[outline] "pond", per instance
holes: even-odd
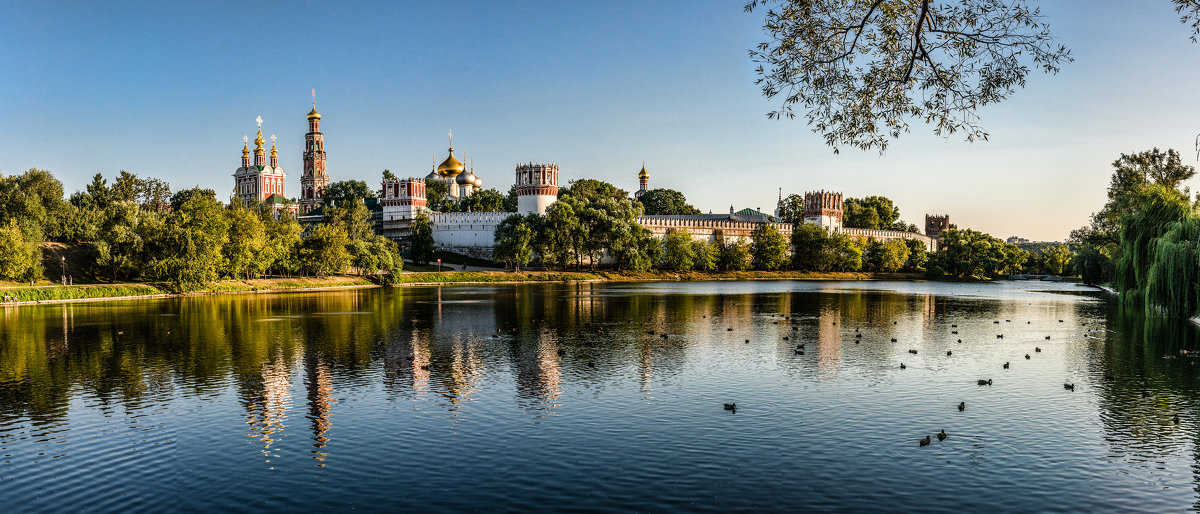
[[[424,287],[28,306],[0,310],[0,504],[7,511],[317,510],[713,511],[802,509],[960,511],[1128,510],[1175,511],[1200,507],[1200,389],[1197,329],[1185,321],[1147,320],[1081,285],[1038,282],[990,283],[757,281],[753,282],[607,283]]]

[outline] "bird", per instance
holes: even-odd
[[[943,441],[948,437],[943,428],[937,435],[937,437],[939,441]]]
[[[1009,362],[1005,362],[1003,365],[1003,369],[1009,369],[1010,365],[1010,363]]]
[[[962,341],[963,340],[959,339],[958,338],[957,343],[961,343]]]
[[[796,349],[794,353],[796,355],[805,355],[805,354],[804,350],[800,349]]]
[[[907,351],[911,354],[917,354],[918,352],[918,351],[914,349],[911,349]]]
[[[1003,334],[999,334],[995,337],[1003,339],[1002,338],[1004,337]]]
[[[931,437],[927,435],[924,438],[919,441],[919,445],[922,447],[929,445],[931,442]]]
[[[997,320],[993,322],[995,323],[993,324],[997,324],[1001,323]]]
[[[906,369],[906,365],[904,363],[900,363],[900,369]]]
[[[958,405],[958,409],[960,412],[965,410],[965,402],[960,402]]]
[[[891,338],[891,342],[897,342],[897,339],[895,338]]]
[[[789,337],[788,336],[784,336],[783,339],[785,341],[789,340]]]
[[[1068,390],[1073,391],[1075,390],[1075,386],[1074,384],[1064,383],[1063,385],[1064,389]]]
[[[651,335],[656,335],[655,331],[651,330],[646,332],[648,333],[646,334]]]
[[[952,351],[947,351],[946,354],[947,356],[951,356],[952,355]]]
[[[1062,323],[1065,321],[1061,319],[1057,321],[1060,323]]]
[[[1173,418],[1173,422],[1174,424],[1178,424],[1180,423],[1180,419],[1178,413],[1176,413]]]
[[[1045,336],[1045,340],[1050,340],[1050,336]]]
[[[729,332],[733,331],[733,328],[727,328],[727,331],[731,331]]]
[[[958,331],[954,330],[956,331],[952,331],[952,334],[958,334]]]
[[[952,324],[951,327],[952,328],[957,328],[957,325],[956,324]]]
[[[895,321],[893,323],[894,325],[898,323],[899,322]]]
[[[1027,321],[1027,324],[1031,324],[1031,322],[1029,321]]]
[[[855,335],[856,340],[857,339],[861,339],[861,333],[859,333]]]
[[[1040,347],[1035,347],[1035,353],[1040,353],[1041,351]]]
[[[745,343],[747,343],[747,345],[750,341],[749,339],[745,339]]]
[[[429,366],[430,365],[423,365],[422,364],[421,369],[427,371],[430,369]]]
[[[1148,391],[1143,391],[1142,396],[1143,398],[1147,398],[1151,397],[1151,393]]]
[[[1028,361],[1031,358],[1029,354],[1025,354],[1025,357]]]
[[[992,379],[982,380],[984,379],[980,379],[978,380],[977,381],[977,385],[983,386],[984,385],[992,385]]]
[[[1011,320],[1006,320],[1008,319],[1004,320],[1006,322],[1011,322]]]
[[[835,322],[833,322],[832,325],[835,326],[838,324]]]

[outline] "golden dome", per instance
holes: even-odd
[[[649,174],[645,167],[644,163],[638,175],[639,180],[640,179],[644,179],[649,178]]]
[[[321,119],[321,114],[316,110],[314,105],[313,109],[308,113],[307,118],[310,121],[316,121]]]
[[[437,173],[442,176],[447,177],[455,177],[464,171],[465,165],[454,157],[452,146],[449,150],[449,155],[437,168]]]
[[[264,154],[264,150],[263,146],[265,142],[260,129],[258,132],[255,140],[256,144],[255,154],[260,155]]]

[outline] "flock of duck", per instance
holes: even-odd
[[[989,386],[993,385],[993,378],[977,379],[977,386]],[[806,346],[803,342],[794,348],[794,355],[804,355]],[[931,435],[927,435],[918,441],[920,447],[928,446],[932,441]],[[736,413],[737,409],[736,403],[725,403],[723,406],[724,410]],[[855,328],[855,344],[860,344],[862,340],[862,334],[860,328]],[[943,441],[949,437],[943,429],[935,435],[938,441]],[[1069,391],[1075,391],[1076,387],[1075,383],[1063,383],[1063,389]],[[965,402],[960,402],[957,406],[959,412],[965,411],[966,407]],[[1176,413],[1172,419],[1173,424],[1180,424],[1180,416]],[[799,330],[799,325],[793,321],[790,328],[794,332]],[[1002,365],[1002,369],[1010,369],[1010,362],[1005,361]],[[1037,354],[1043,352],[1040,347],[1035,346],[1033,353]],[[914,355],[918,354],[918,350],[909,348],[908,353]],[[1105,380],[1114,380],[1113,375],[1105,374]],[[1143,391],[1142,397],[1151,397],[1149,391]],[[907,368],[906,364],[901,362],[898,367],[903,370]],[[953,350],[946,350],[946,356],[953,356]],[[1029,360],[1033,357],[1027,352],[1023,358]],[[1004,339],[1004,334],[997,334],[996,339]],[[890,338],[891,343],[898,343],[897,338]],[[784,316],[784,321],[791,321],[790,316]],[[952,323],[951,328],[958,329],[958,325]],[[958,330],[952,330],[951,334],[958,334]],[[734,329],[731,326],[727,331],[731,333]],[[784,335],[783,340],[788,341],[789,337]],[[1050,340],[1051,336],[1047,335],[1044,340]],[[998,319],[993,324],[1001,324]],[[957,343],[961,343],[963,339],[957,339]],[[745,343],[749,343],[750,339],[746,339]],[[1059,324],[1065,321],[1060,319]],[[1008,323],[1012,320],[1003,320]],[[777,320],[774,324],[780,324]],[[1026,324],[1032,324],[1028,320]],[[837,326],[836,321],[832,325]],[[899,323],[894,321],[893,325]],[[1086,326],[1086,322],[1081,323]]]

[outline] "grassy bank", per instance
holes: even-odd
[[[595,281],[630,281],[788,280],[921,280],[924,275],[895,273],[862,273],[775,271],[687,272],[654,271],[646,272],[625,272],[606,270],[591,271],[534,271],[404,272],[394,281],[398,285],[411,285],[562,282]],[[148,283],[93,284],[67,286],[53,285],[30,286],[0,283],[0,295],[12,296],[22,302],[65,301],[164,295],[178,296],[167,285]],[[336,276],[319,278],[270,278],[243,280],[226,280],[213,283],[201,289],[184,293],[188,295],[285,291],[328,288],[369,287],[375,284],[363,278],[352,276]]]

